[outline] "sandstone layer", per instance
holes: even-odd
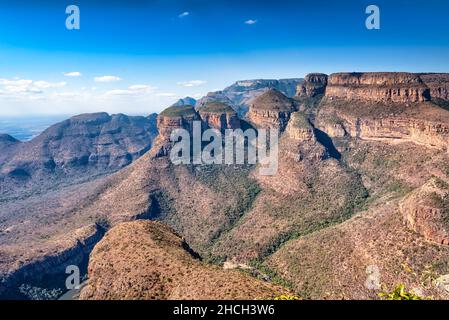
[[[425,238],[438,244],[449,245],[449,185],[445,182],[436,178],[432,178],[429,182],[411,193],[400,205],[400,209],[404,217],[404,219],[408,227],[425,237]]]
[[[284,130],[290,118],[290,114],[296,110],[296,106],[292,100],[284,95],[280,92],[274,89],[271,89],[251,101],[247,118],[259,128],[274,128]]]
[[[211,102],[198,109],[201,119],[207,127],[214,128],[219,130],[223,132],[227,129],[236,129],[240,128],[240,120],[237,115],[237,114],[230,106],[220,102]]]
[[[400,103],[406,103],[421,102],[430,100],[430,89],[424,84],[419,75],[410,73],[338,73],[329,75],[328,84],[326,88],[326,96],[334,98],[355,99],[373,101],[388,101]]]
[[[314,97],[321,94],[324,94],[326,89],[328,79],[328,75],[320,73],[312,73],[306,75],[305,80],[302,84],[298,85],[296,95],[300,97]]]

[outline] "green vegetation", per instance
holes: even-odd
[[[275,300],[300,300],[302,299],[297,296],[291,295],[280,295],[282,296],[278,296],[273,299]]]
[[[251,260],[250,265],[253,269],[249,271],[244,270],[245,272],[249,272],[252,276],[254,276],[259,279],[264,280],[268,280],[272,283],[278,285],[279,285],[292,290],[293,286],[294,285],[290,282],[284,279],[280,276],[275,271],[264,264],[261,261],[257,260]]]
[[[216,101],[208,103],[207,104],[199,109],[200,112],[217,113],[227,113],[229,114],[236,113],[230,106],[224,103]]]
[[[172,106],[166,109],[160,113],[161,116],[172,117],[183,117],[192,116],[196,114],[194,107],[189,105],[184,105],[186,106]]]
[[[424,299],[415,294],[411,292],[407,291],[405,285],[401,284],[400,284],[396,286],[396,288],[391,292],[382,292],[378,295],[385,300],[421,300]]]

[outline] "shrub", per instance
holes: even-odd
[[[293,295],[280,295],[282,296],[278,296],[273,299],[275,300],[300,300],[302,299],[298,297]]]
[[[421,300],[423,299],[419,296],[411,292],[407,291],[405,285],[401,284],[400,284],[396,286],[396,288],[391,292],[382,292],[378,295],[385,300]]]

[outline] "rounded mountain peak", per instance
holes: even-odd
[[[289,98],[276,89],[268,89],[268,90],[254,99],[253,99],[251,104],[251,108],[258,110],[263,110],[284,111],[292,111],[295,109],[294,105],[293,100]]]
[[[211,113],[230,114],[236,114],[235,110],[227,104],[224,103],[219,101],[212,101],[207,103],[203,106],[197,110],[201,113]]]
[[[196,113],[194,106],[190,105],[175,105],[167,108],[160,113],[160,116],[171,118],[175,118],[184,117],[194,116]]]

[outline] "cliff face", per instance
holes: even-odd
[[[430,94],[432,99],[436,98],[438,99],[449,100],[449,74],[435,74],[430,73],[426,74],[420,74],[420,77],[426,85],[430,90]]]
[[[214,128],[219,130],[223,132],[226,129],[235,129],[240,128],[240,120],[237,114],[230,106],[223,103],[217,102],[211,102],[202,107],[198,109],[201,119],[207,127]]]
[[[445,245],[449,245],[449,187],[447,183],[436,178],[434,178],[418,189],[414,191],[404,200],[400,203],[400,210],[403,215],[404,220],[407,226],[416,232],[420,234],[430,241]]]
[[[421,102],[430,100],[430,89],[424,84],[419,75],[410,73],[337,73],[329,75],[328,83],[326,90],[326,96],[333,98],[353,99],[369,101],[388,101],[402,103],[406,103]]]
[[[91,256],[88,269],[89,275],[88,285],[81,292],[81,299],[173,299],[266,299],[273,298],[282,294],[288,294],[288,290],[251,277],[241,272],[224,270],[216,266],[208,265],[200,261],[197,256],[188,246],[182,238],[177,235],[169,228],[157,222],[141,221],[119,224],[111,230],[95,248]]]
[[[97,242],[100,241],[105,231],[100,227],[96,225],[91,225],[76,230],[65,238],[62,238],[53,240],[56,249],[52,252],[33,260],[22,262],[15,262],[11,272],[4,274],[0,274],[2,280],[0,284],[0,298],[17,298],[18,294],[17,287],[22,284],[26,284],[39,285],[40,281],[50,282],[63,288],[66,275],[65,271],[67,266],[74,265],[81,267],[87,260],[90,253]]]
[[[325,147],[319,143],[315,134],[315,130],[302,113],[298,112],[292,113],[285,131],[284,139],[288,139],[288,143],[283,142],[283,148],[282,152],[284,152],[291,158],[296,161],[301,161],[305,159],[312,160],[325,160],[329,155]]]
[[[445,150],[448,148],[449,128],[448,124],[439,122],[435,122],[422,119],[416,119],[404,117],[392,117],[381,119],[347,119],[348,125],[344,126],[340,125],[331,130],[325,129],[329,135],[340,136],[348,134],[354,137],[369,140],[384,140],[394,142],[406,142],[408,141],[424,145],[429,147],[433,147]]]
[[[327,74],[316,73],[313,73],[306,75],[305,80],[302,84],[298,85],[296,95],[299,97],[314,97],[320,94],[324,94],[326,89],[328,78]]]
[[[248,115],[248,119],[260,128],[274,128],[284,130],[290,118],[290,114],[296,110],[296,106],[292,100],[276,90],[270,89],[258,97],[251,101]]]

